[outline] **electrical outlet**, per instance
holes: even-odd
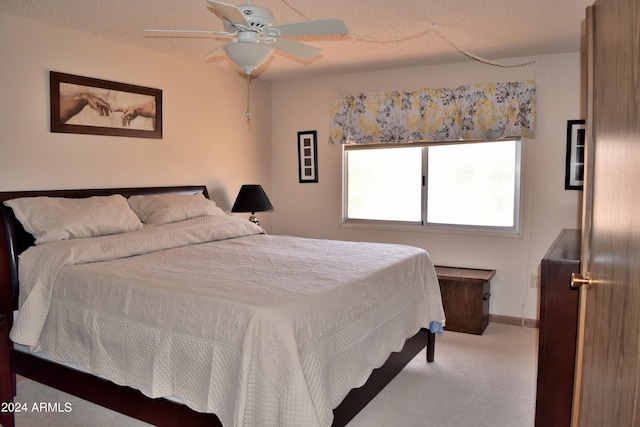
[[[530,287],[533,288],[539,288],[539,281],[540,277],[539,274],[531,274],[530,283]]]

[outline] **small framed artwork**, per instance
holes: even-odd
[[[162,91],[157,89],[50,71],[50,96],[51,132],[103,135],[162,139]]]
[[[302,131],[298,133],[298,149],[299,171],[299,183],[318,183],[317,152],[317,131]]]
[[[584,180],[585,166],[584,162],[585,158],[585,137],[586,129],[585,120],[569,120],[567,127],[567,141],[566,162],[565,185],[565,189],[570,190],[582,190]]]

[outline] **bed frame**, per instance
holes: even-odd
[[[173,187],[156,187],[65,190],[0,192],[0,332],[0,404],[11,402],[16,394],[16,374],[33,380],[134,418],[159,426],[190,425],[222,426],[215,414],[205,414],[194,411],[184,405],[164,399],[153,399],[132,388],[117,385],[107,380],[60,365],[14,349],[8,335],[13,322],[13,311],[18,308],[18,256],[30,246],[34,245],[33,238],[16,219],[11,209],[3,205],[4,200],[20,197],[39,196],[70,197],[75,198],[121,194],[127,197],[132,195],[173,194],[188,194],[201,193],[208,197],[206,186],[177,186]],[[426,345],[427,361],[431,363],[434,359],[435,334],[423,329],[407,340],[402,351],[391,354],[385,365],[373,371],[369,379],[362,387],[351,390],[339,406],[334,409],[334,426],[344,426],[382,390]],[[11,427],[15,425],[13,412],[0,411],[0,422],[5,427]]]

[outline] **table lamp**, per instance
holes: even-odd
[[[272,211],[273,207],[261,185],[255,184],[250,184],[248,185],[242,185],[231,211],[232,212],[251,212],[249,220],[260,226],[259,222],[255,216],[255,212]]]

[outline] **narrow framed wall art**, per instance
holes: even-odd
[[[567,141],[566,162],[565,185],[565,189],[570,190],[583,190],[585,150],[585,135],[586,131],[585,120],[569,120],[567,126]]]
[[[299,183],[318,183],[317,151],[317,131],[304,131],[298,132],[298,149],[299,171]]]

